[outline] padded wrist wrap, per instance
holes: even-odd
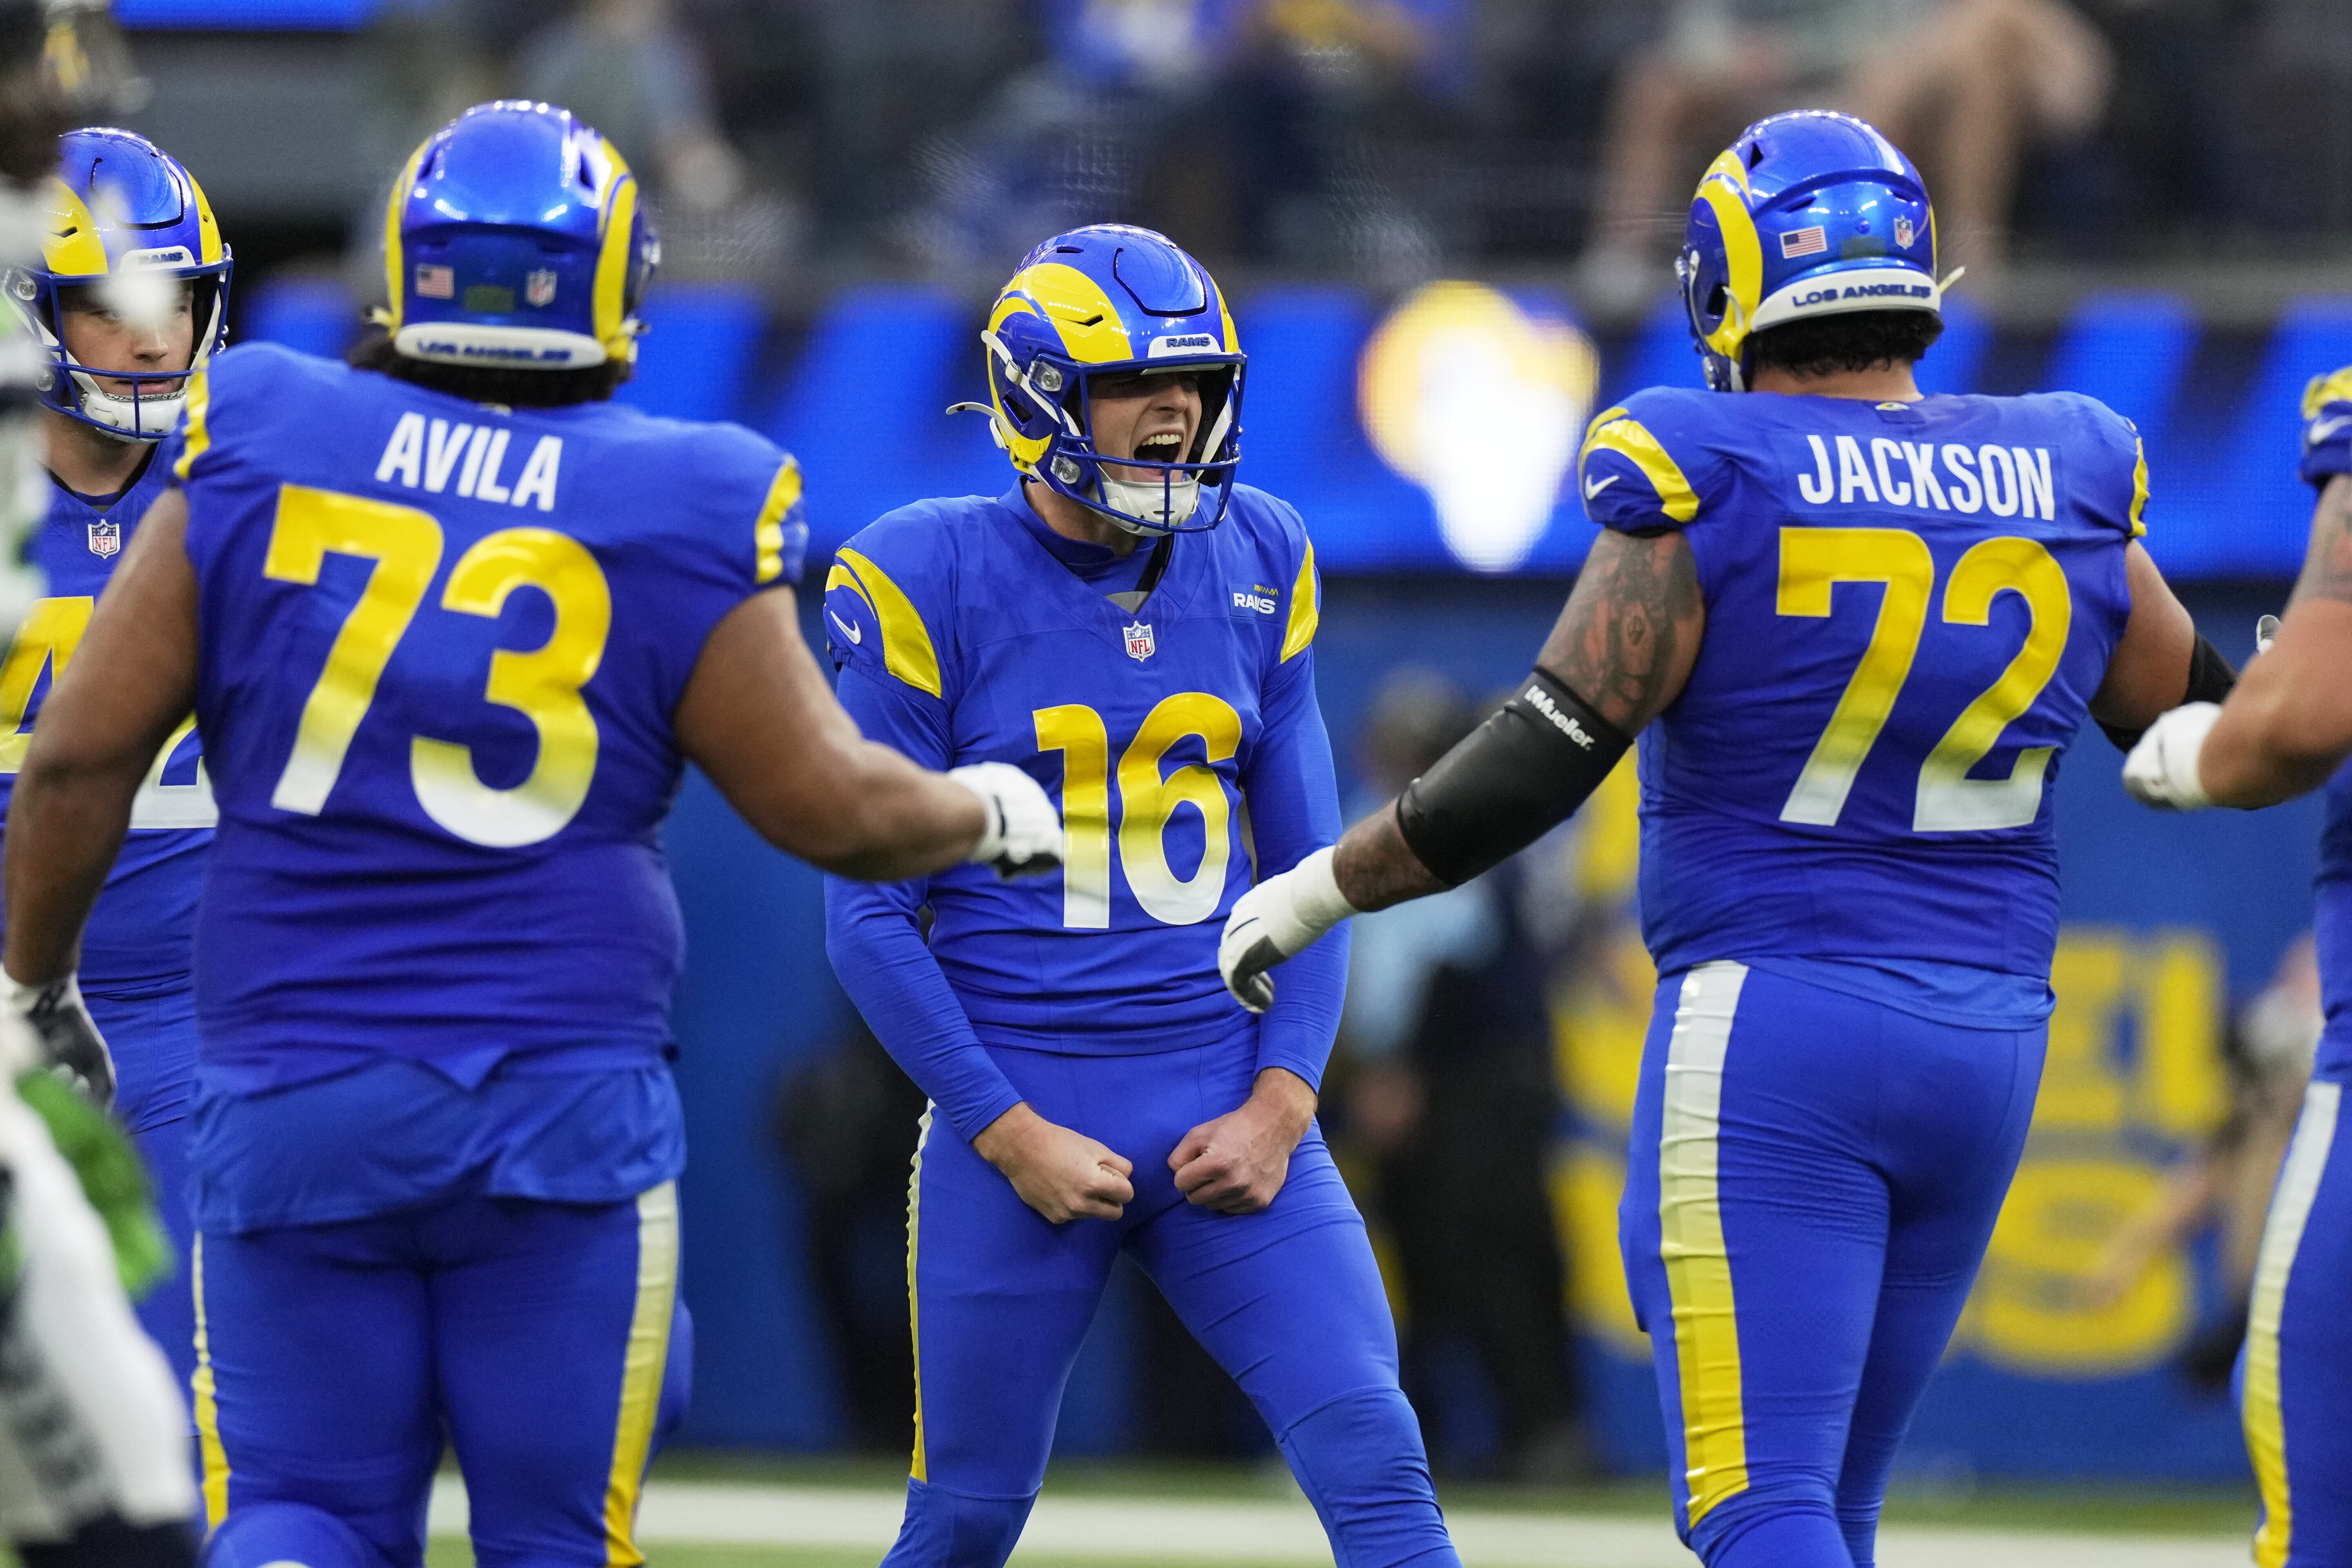
[[[2210,701],[2218,703],[2225,700],[2238,679],[2237,671],[2212,644],[2200,632],[2192,650],[2185,695],[2180,700],[2181,703]],[[2101,727],[2119,750],[2128,753],[2145,732],[2145,728],[2134,730],[2102,722]]]
[[[1601,784],[1631,744],[1631,739],[1601,716],[1565,685],[1538,668],[1507,703],[1406,789],[1397,806],[1398,824],[1406,844],[1429,871],[1450,885],[1460,885],[1502,862],[1571,815]]]

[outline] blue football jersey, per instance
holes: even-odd
[[[2352,1068],[2352,763],[2347,763],[2333,776],[2324,790],[2324,823],[2315,913],[2315,935],[2326,1028],[2317,1049],[2315,1072],[2340,1080]]]
[[[79,969],[81,984],[93,992],[142,989],[185,981],[190,969],[194,917],[216,813],[201,755],[201,744],[192,721],[171,738],[134,799],[130,830],[85,931]],[[41,707],[77,650],[96,603],[148,507],[169,483],[168,465],[151,458],[128,489],[102,508],[53,482],[47,515],[31,544],[32,559],[46,576],[47,595],[33,604],[0,665],[0,814],[5,812]]]
[[[798,468],[770,443],[737,426],[680,425],[606,402],[547,410],[482,405],[262,343],[229,350],[192,386],[184,426],[165,449],[186,492],[202,632],[197,705],[221,817],[195,941],[205,1081],[251,1088],[310,1079],[372,1057],[422,1058],[468,1082],[510,1057],[589,1068],[659,1063],[670,1044],[667,1011],[681,952],[680,917],[656,835],[683,768],[671,718],[711,628],[761,586],[796,577],[803,535]]]
[[[1311,674],[1320,596],[1311,545],[1296,510],[1263,492],[1237,486],[1222,526],[1167,541],[1164,575],[1150,584],[1153,544],[1115,563],[1107,548],[1062,542],[1036,521],[1022,493],[921,502],[883,517],[840,549],[826,580],[826,627],[845,704],[919,760],[940,765],[996,760],[1025,767],[1060,801],[1067,837],[1062,874],[1006,883],[981,866],[959,866],[898,890],[848,895],[928,902],[930,950],[982,1040],[1086,1054],[1150,1052],[1201,1045],[1253,1026],[1219,982],[1214,954],[1224,916],[1253,879],[1253,852],[1286,867],[1337,828],[1337,805]],[[1284,805],[1244,809],[1244,784],[1276,747],[1300,746],[1306,784]],[[1319,1045],[1301,1046],[1317,1065],[1297,1069],[1312,1082],[1329,1043],[1327,1019]]]
[[[2052,793],[2060,755],[2081,726],[2129,615],[2126,548],[2141,530],[2147,476],[2134,430],[2095,401],[2075,395],[1935,396],[1909,404],[1657,389],[1597,416],[1580,458],[1580,483],[1593,521],[1628,532],[1678,528],[1689,541],[1706,614],[1704,641],[1685,692],[1640,739],[1643,828],[1641,892],[1646,938],[1662,973],[1712,960],[1821,959],[1885,967],[1955,965],[2022,978],[2042,1006],[2059,911]]]

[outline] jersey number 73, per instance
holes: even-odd
[[[492,531],[467,549],[451,570],[438,604],[443,610],[495,619],[517,588],[538,588],[554,607],[554,629],[537,650],[493,650],[484,697],[526,716],[536,731],[539,751],[529,776],[504,790],[482,784],[467,745],[420,735],[410,738],[410,777],[419,805],[435,822],[461,839],[493,847],[520,847],[550,838],[573,819],[587,797],[599,751],[598,727],[581,691],[600,666],[610,628],[611,599],[605,576],[589,550],[567,535],[534,526]],[[368,582],[331,645],[324,668],[303,706],[293,750],[272,794],[273,806],[310,816],[320,814],[339,778],[352,740],[374,700],[380,679],[426,595],[445,550],[445,530],[420,509],[287,484],[281,488],[263,572],[272,580],[315,586],[329,553],[372,560]]]

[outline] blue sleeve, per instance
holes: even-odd
[[[839,981],[884,1047],[968,1142],[1022,1099],[985,1050],[921,934],[918,913],[928,893],[927,880],[866,884],[829,875],[825,879],[826,950]],[[864,734],[935,769],[950,763],[944,709],[924,695],[853,662],[840,671],[839,698]]]
[[[1315,693],[1311,647],[1280,662],[1265,684],[1262,732],[1241,781],[1261,880],[1289,869],[1310,853],[1336,843],[1342,826],[1330,746]],[[1318,1090],[1339,1021],[1346,984],[1349,931],[1344,923],[1286,963],[1278,973],[1276,1000],[1261,1021],[1257,1068],[1283,1067]]]

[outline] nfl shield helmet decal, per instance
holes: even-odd
[[[551,269],[539,269],[530,273],[526,279],[525,297],[528,303],[534,308],[544,308],[554,300],[557,285],[557,273]]]
[[[1137,621],[1123,627],[1124,647],[1129,657],[1139,661],[1150,658],[1157,650],[1152,626]]]
[[[101,521],[88,524],[88,547],[92,554],[100,558],[110,558],[119,552],[121,542],[120,526],[113,521]],[[1147,642],[1149,638],[1149,628],[1145,628]]]

